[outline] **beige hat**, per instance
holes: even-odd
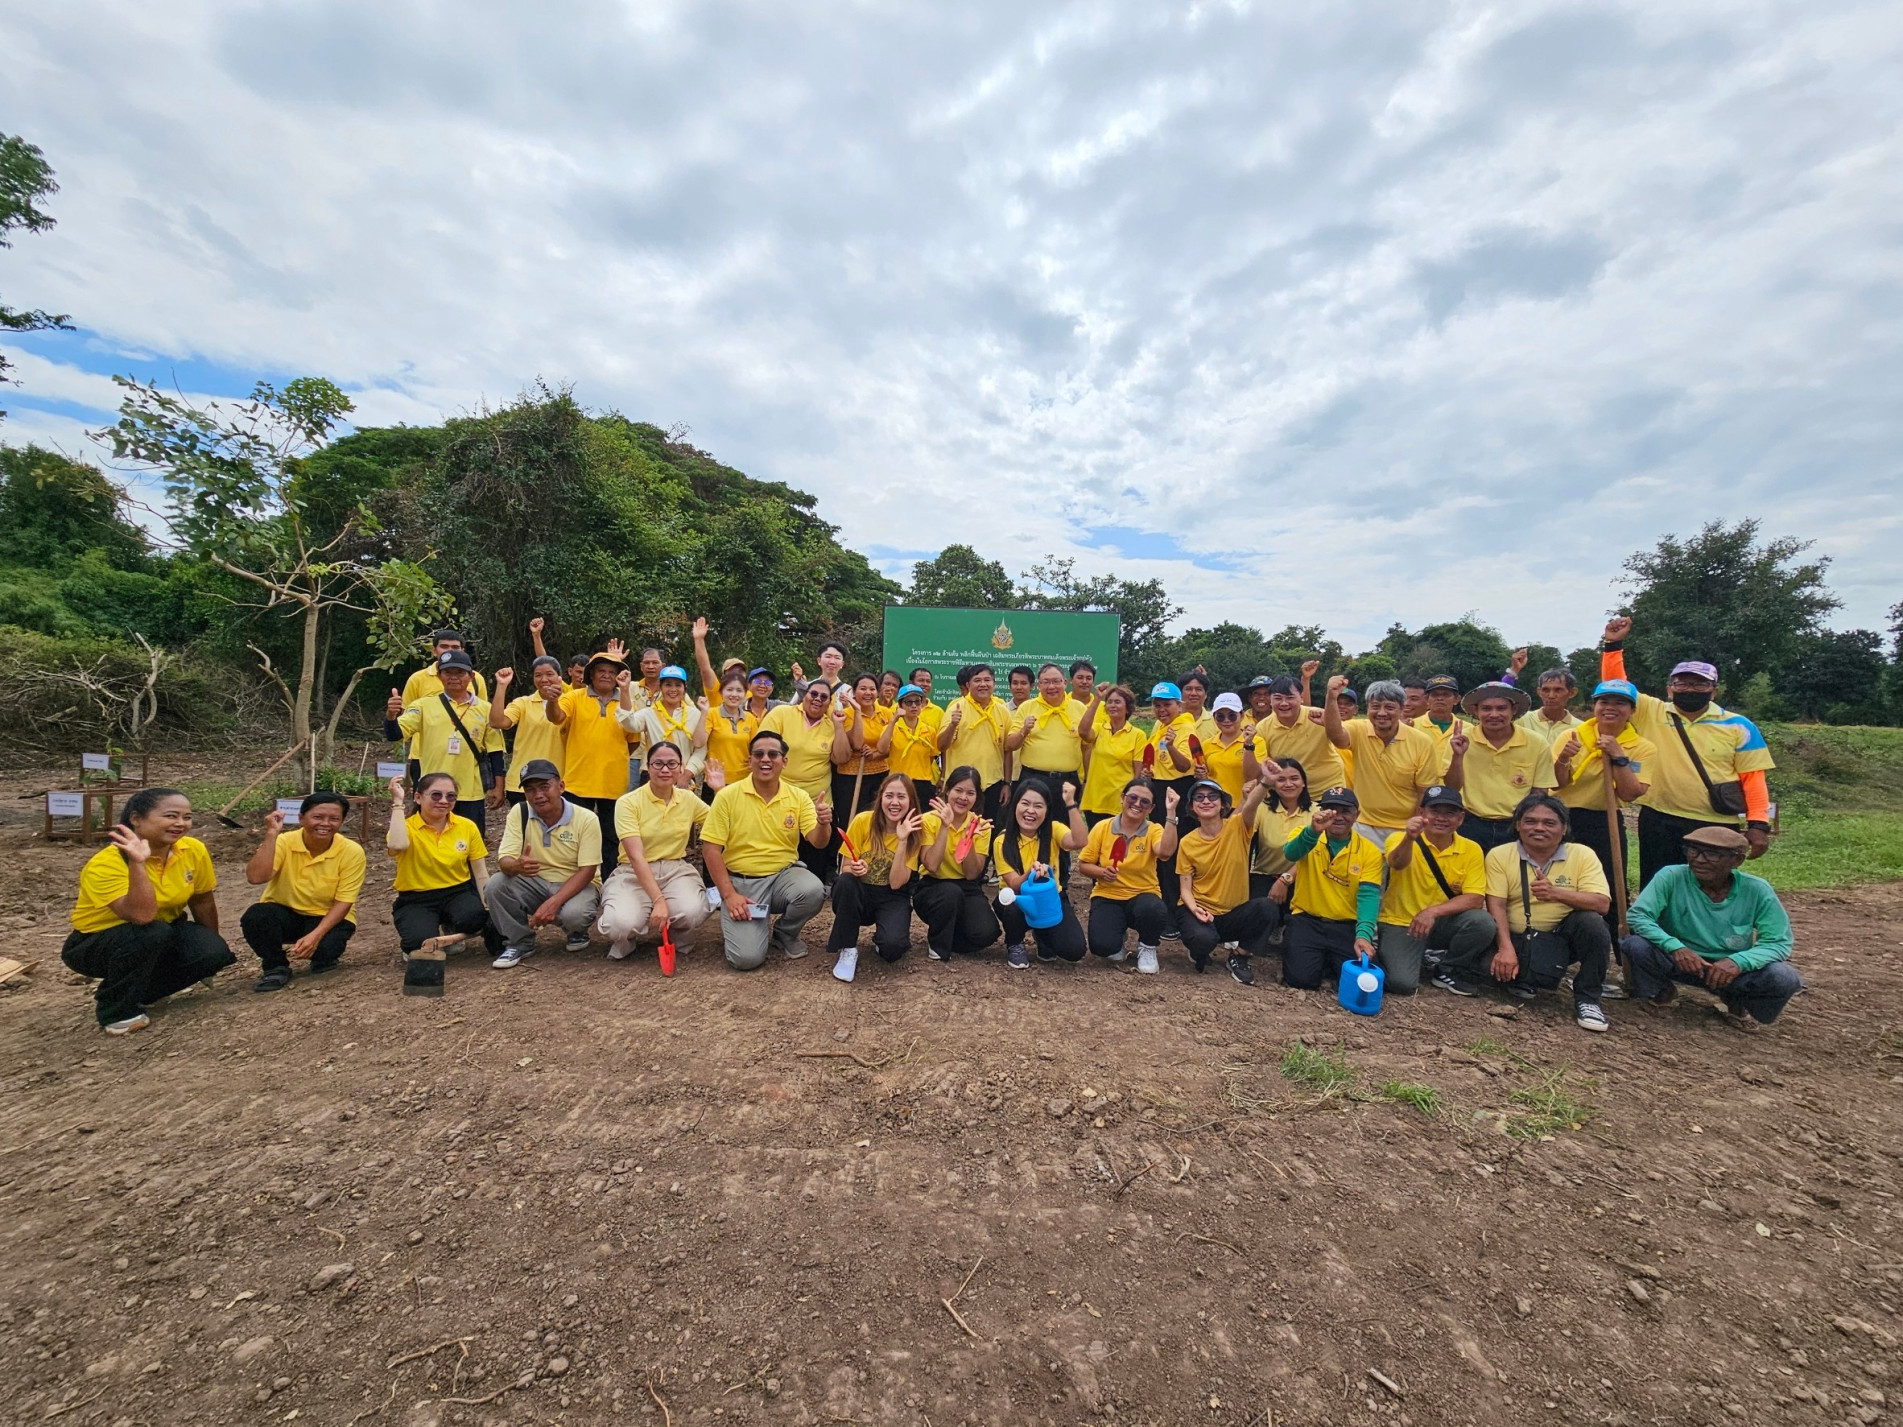
[[[1750,844],[1744,835],[1734,828],[1720,825],[1705,825],[1685,835],[1683,842],[1733,851],[1744,852],[1749,850]]]

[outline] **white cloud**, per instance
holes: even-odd
[[[262,7],[71,0],[0,17],[12,88],[8,125],[44,146],[60,173],[59,228],[0,257],[7,299],[67,310],[108,343],[243,373],[324,372],[357,393],[360,421],[429,421],[507,399],[536,377],[573,381],[582,400],[671,425],[742,469],[811,489],[853,543],[910,550],[962,538],[1018,568],[1046,550],[1169,584],[1194,621],[1323,622],[1349,643],[1476,608],[1516,639],[1590,640],[1627,552],[1710,519],[1752,515],[1831,551],[1849,619],[1873,624],[1896,597],[1899,304],[1899,12],[1855,3],[1390,7],[1312,3],[1179,9],[1136,4],[570,6],[559,23],[519,6],[339,1]],[[1241,569],[1110,556],[1085,530],[1144,529]],[[49,361],[23,374],[29,394],[90,403],[100,380]],[[64,421],[13,401],[8,438]]]

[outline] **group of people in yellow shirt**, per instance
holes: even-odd
[[[1253,983],[1251,959],[1279,940],[1285,984],[1314,988],[1355,958],[1379,959],[1394,992],[1411,992],[1424,977],[1460,995],[1488,977],[1528,996],[1572,966],[1577,1021],[1598,1031],[1612,953],[1610,866],[1626,864],[1621,807],[1637,804],[1642,884],[1684,857],[1689,833],[1740,826],[1749,856],[1764,848],[1768,751],[1751,722],[1714,704],[1715,670],[1681,664],[1659,701],[1623,680],[1624,619],[1607,624],[1603,674],[1584,717],[1572,711],[1572,676],[1556,669],[1537,678],[1538,705],[1516,686],[1521,665],[1464,694],[1451,678],[1373,682],[1358,699],[1340,674],[1311,705],[1316,664],[1215,696],[1201,671],[1147,691],[1099,681],[1089,661],[1009,671],[1010,699],[987,663],[959,670],[957,695],[936,706],[928,670],[843,678],[844,648],[823,646],[812,680],[795,664],[793,701],[777,702],[773,674],[732,658],[716,675],[700,620],[692,634],[703,695],[689,699],[687,672],[650,648],[633,670],[619,641],[565,669],[544,651],[537,619],[531,693],[512,697],[513,669],[497,669],[492,697],[454,631],[439,631],[434,661],[389,698],[385,731],[409,742],[410,778],[393,780],[386,846],[395,861],[393,920],[405,955],[479,938],[504,970],[535,954],[537,932],[558,924],[571,951],[600,935],[615,960],[645,939],[670,945],[718,912],[727,959],[737,970],[804,955],[803,926],[831,897],[833,975],[852,981],[864,928],[885,961],[905,955],[918,916],[931,960],[946,964],[1003,940],[1008,967],[1099,957],[1154,975],[1163,943],[1178,939],[1198,972],[1218,957],[1238,983]],[[109,1030],[138,1029],[145,1005],[232,962],[218,932],[214,874],[182,793],[150,788],[128,801],[124,823],[82,876],[67,964],[99,979],[98,1016]],[[342,956],[365,873],[364,850],[341,833],[344,798],[314,793],[289,832],[275,813],[246,876],[267,891],[240,923],[261,964],[260,992],[288,985],[294,960],[320,975]],[[488,867],[487,813],[507,806],[495,871]],[[1087,892],[1088,927],[1068,891],[1074,874]],[[705,879],[688,856],[697,836]]]

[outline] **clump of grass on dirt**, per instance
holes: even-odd
[[[1425,1115],[1432,1116],[1441,1110],[1441,1099],[1438,1090],[1425,1084],[1391,1079],[1378,1087],[1377,1093],[1383,1100],[1408,1105]]]
[[[1506,1042],[1490,1037],[1481,1037],[1469,1043],[1465,1048],[1470,1054],[1507,1058],[1513,1055],[1511,1048]]]
[[[1326,1095],[1335,1093],[1353,1081],[1356,1073],[1340,1052],[1317,1049],[1298,1041],[1288,1044],[1279,1068],[1285,1078],[1309,1086]]]
[[[1505,1131],[1516,1138],[1533,1139],[1581,1129],[1598,1114],[1597,1108],[1566,1085],[1564,1068],[1540,1073],[1537,1082],[1516,1088],[1509,1094],[1509,1103],[1522,1108],[1506,1113]]]

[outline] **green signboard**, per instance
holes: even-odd
[[[1047,661],[1066,668],[1077,658],[1089,659],[1095,666],[1100,684],[1116,681],[1120,628],[1117,614],[1106,612],[1066,612],[889,606],[884,611],[884,664],[904,676],[920,665],[933,672],[933,700],[942,705],[957,696],[956,671],[967,664],[990,663],[996,670],[999,695],[1007,696],[1006,671],[1020,663],[1034,668]]]

